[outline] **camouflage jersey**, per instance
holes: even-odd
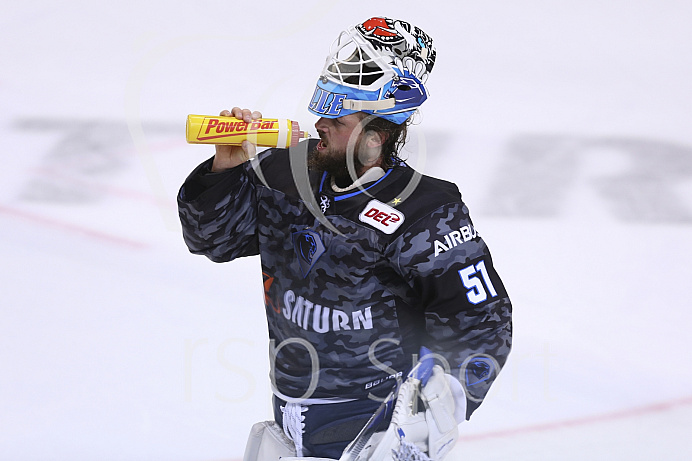
[[[325,173],[304,171],[310,182],[295,180],[290,167],[305,163],[306,148],[313,148],[317,141],[311,140],[294,149],[270,149],[236,168],[216,173],[210,172],[211,158],[195,169],[182,186],[178,199],[184,239],[191,252],[219,262],[260,254],[270,343],[272,384],[283,398],[348,399],[381,398],[389,393],[415,362],[420,345],[427,346],[462,384],[467,395],[467,417],[480,404],[505,361],[511,347],[511,303],[492,262],[488,248],[473,225],[455,184],[418,174],[402,162],[387,171],[380,179],[345,193],[334,193]]]

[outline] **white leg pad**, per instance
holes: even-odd
[[[277,461],[281,458],[296,457],[295,444],[288,438],[280,427],[273,421],[265,421],[254,424],[250,432],[246,446],[243,461]]]

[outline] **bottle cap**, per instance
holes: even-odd
[[[304,131],[300,131],[299,123],[295,121],[291,121],[291,136],[290,147],[296,146],[301,140],[309,137],[308,133]]]

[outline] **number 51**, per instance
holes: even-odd
[[[497,293],[488,274],[484,261],[480,261],[475,266],[471,265],[458,271],[460,277],[465,288],[469,290],[466,294],[469,301],[473,304],[478,304],[487,300],[489,291],[491,298],[497,296]],[[479,278],[476,274],[480,274],[482,279]]]

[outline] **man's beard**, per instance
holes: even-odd
[[[336,184],[340,187],[346,187],[352,184],[357,179],[359,174],[363,169],[363,165],[354,151],[350,152],[355,172],[355,177],[348,171],[347,155],[347,151],[333,151],[328,148],[324,151],[320,152],[315,148],[308,154],[308,164],[309,168],[317,171],[326,172],[334,178]]]

